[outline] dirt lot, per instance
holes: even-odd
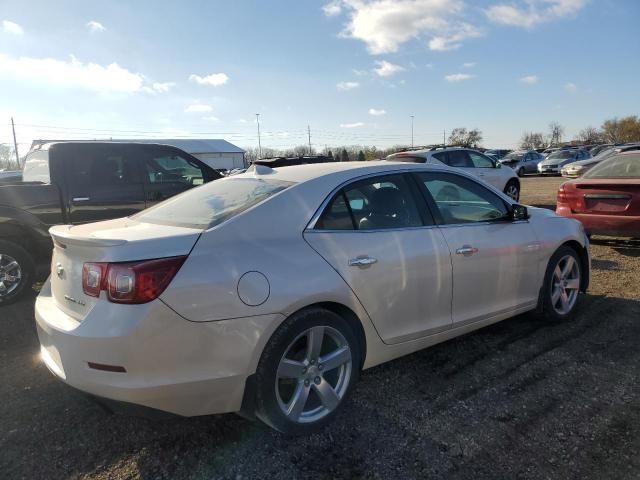
[[[593,238],[593,277],[589,294],[583,297],[578,317],[567,323],[553,324],[533,315],[524,315],[365,372],[340,420],[322,433],[309,438],[289,439],[234,415],[156,420],[110,415],[88,399],[55,380],[38,359],[32,312],[33,297],[0,310],[0,478],[52,478],[147,479],[170,478],[452,478],[469,479],[492,478],[640,478],[640,242]],[[554,206],[558,178],[526,178],[523,183],[523,203]]]

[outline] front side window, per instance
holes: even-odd
[[[494,166],[493,162],[487,157],[478,153],[474,152],[468,152],[474,167],[477,168],[493,168]]]
[[[345,187],[335,195],[321,216],[315,228],[323,230],[343,230],[347,229],[368,230],[391,229],[422,226],[423,224],[412,190],[405,175],[401,174],[374,177],[359,181]]]
[[[184,226],[196,228],[210,228],[223,222],[287,188],[294,183],[281,181],[230,177],[214,181],[197,188],[191,189],[179,195],[173,197],[132,217],[137,220],[143,222]]]
[[[459,224],[492,221],[507,218],[509,209],[503,200],[485,187],[474,181],[461,176],[444,173],[436,173],[427,172],[417,174],[433,199],[442,219],[443,224]]]
[[[179,155],[166,151],[151,156],[146,160],[145,165],[148,182],[153,184],[162,183],[178,183],[188,185],[200,185],[204,183],[204,175],[200,166],[186,159]]]

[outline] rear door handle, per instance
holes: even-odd
[[[467,245],[463,246],[463,247],[456,249],[455,253],[461,255],[466,256],[470,256],[478,252],[479,250],[480,249]]]
[[[378,259],[367,256],[363,256],[352,259],[349,260],[349,266],[353,266],[364,267],[374,264],[378,261],[376,260]]]
[[[90,197],[75,197],[71,199],[73,200],[71,201],[76,202],[80,202],[89,201],[90,199]]]

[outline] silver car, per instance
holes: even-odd
[[[132,403],[185,416],[242,411],[285,433],[308,433],[331,420],[346,401],[362,370],[536,308],[557,322],[574,314],[582,291],[588,287],[590,272],[589,244],[580,223],[546,210],[521,206],[505,194],[460,170],[432,165],[383,162],[351,162],[272,168],[256,165],[246,172],[195,188],[128,218],[84,225],[51,227],[54,246],[51,275],[36,300],[35,313],[42,361],[56,377],[72,386],[102,398]]]
[[[538,173],[543,175],[548,174],[560,175],[562,167],[566,165],[577,161],[589,159],[591,158],[591,154],[587,151],[582,149],[561,149],[552,153],[538,164]]]
[[[510,167],[515,171],[519,177],[521,177],[528,173],[538,173],[538,165],[545,157],[541,154],[533,150],[523,150],[521,151],[512,152],[503,157],[500,161],[502,164]]]

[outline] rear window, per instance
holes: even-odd
[[[207,229],[221,223],[257,204],[292,185],[292,182],[247,178],[223,178],[187,191],[131,217],[142,222],[165,224]]]
[[[23,182],[37,182],[46,184],[50,184],[49,156],[47,151],[35,151],[27,156],[23,169]]]
[[[622,154],[610,158],[599,163],[583,175],[583,178],[640,178],[640,154]]]

